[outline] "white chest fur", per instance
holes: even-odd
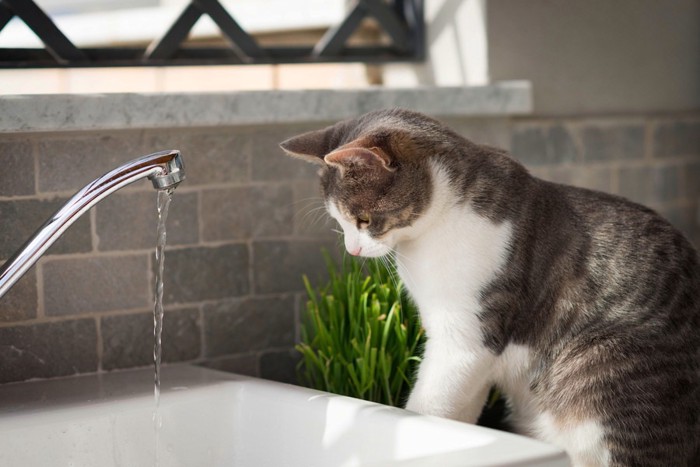
[[[396,237],[407,237],[398,241],[396,247],[398,272],[419,307],[424,326],[429,334],[460,324],[474,329],[460,329],[462,333],[471,334],[478,331],[476,316],[480,310],[478,296],[483,287],[491,281],[506,262],[512,231],[510,222],[495,223],[475,212],[468,203],[458,203],[443,173],[436,169],[433,174],[435,188],[430,206],[420,220],[405,233],[399,232]]]
[[[490,385],[496,356],[485,347],[479,316],[482,311],[479,298],[480,291],[491,281],[505,264],[513,228],[509,222],[495,223],[475,212],[468,202],[459,202],[441,170],[434,170],[434,190],[430,206],[421,218],[404,232],[397,232],[396,257],[399,274],[416,302],[428,337],[415,388],[406,407],[419,412],[476,422]]]

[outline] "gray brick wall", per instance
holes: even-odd
[[[253,127],[5,134],[0,137],[0,259],[5,260],[73,193],[98,176],[135,157],[171,147],[182,150],[188,179],[175,191],[168,220],[164,303],[163,359],[166,363],[190,362],[248,374],[287,380],[293,379],[295,359],[293,351],[303,293],[302,272],[320,279],[326,271],[320,253],[322,247],[334,248],[337,241],[325,219],[313,226],[311,210],[319,205],[315,168],[286,159],[276,145],[280,140],[318,126],[282,125],[266,127]],[[155,261],[156,193],[147,180],[129,186],[107,198],[80,219],[0,302],[0,383],[39,377],[53,377],[152,365],[153,339],[152,305]]]
[[[531,118],[514,119],[511,129],[511,152],[531,169],[532,173],[544,179],[617,194],[657,210],[685,234],[696,246],[700,246],[700,116],[686,115],[653,116],[641,115],[600,118],[561,118],[553,119]]]
[[[296,357],[292,347],[298,335],[298,322],[304,298],[301,274],[323,279],[325,270],[319,250],[324,247],[337,250],[338,242],[319,202],[315,168],[283,157],[276,143],[290,136],[320,125],[297,125],[7,134],[0,138],[0,260],[12,254],[36,228],[72,194],[94,178],[132,158],[163,149],[180,148],[186,161],[187,179],[175,192],[168,221],[168,244],[165,261],[164,362],[190,362],[224,370],[288,381],[293,380]],[[115,193],[78,221],[0,302],[0,383],[152,365],[152,309],[156,208],[156,194],[146,180]],[[609,118],[494,118],[450,119],[448,123],[471,139],[509,149],[537,175],[546,179],[621,194],[659,210],[700,246],[700,116],[633,116]]]

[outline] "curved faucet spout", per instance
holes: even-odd
[[[173,189],[185,178],[184,165],[179,150],[167,150],[147,155],[131,161],[111,171],[91,182],[78,192],[36,231],[33,236],[0,268],[0,299],[17,281],[71,225],[94,205],[121,188],[143,178],[149,178],[157,190]]]

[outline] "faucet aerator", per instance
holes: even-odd
[[[183,171],[179,170],[166,174],[157,174],[149,177],[153,185],[156,190],[163,190],[174,189],[181,182],[185,179],[185,175]]]
[[[162,151],[151,156],[157,156],[159,155],[166,156],[167,159],[160,161],[160,164],[156,166],[154,171],[148,177],[156,190],[164,190],[173,189],[181,182],[185,179],[185,173],[183,161],[179,151]]]

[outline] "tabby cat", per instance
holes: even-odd
[[[507,397],[515,431],[564,447],[576,466],[700,466],[700,261],[697,253],[680,232],[651,210],[616,196],[539,180],[504,151],[471,142],[427,116],[405,109],[380,110],[284,141],[281,146],[289,155],[318,164],[326,210],[342,226],[347,252],[365,257],[394,256],[400,276],[417,305],[428,338],[417,380],[405,407],[409,410],[474,423],[479,417],[490,387],[495,384]]]

